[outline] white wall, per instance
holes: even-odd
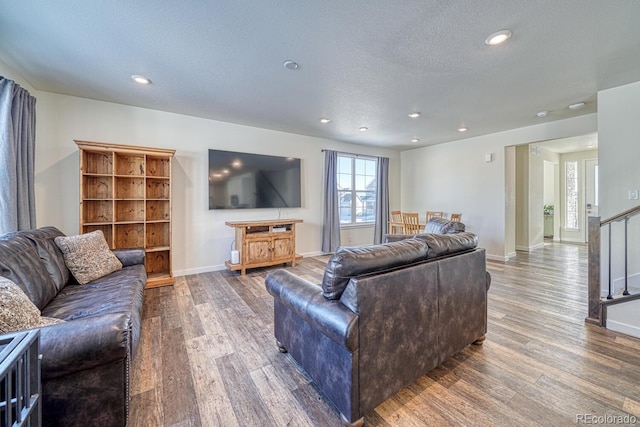
[[[447,212],[459,212],[463,214],[462,220],[467,226],[468,230],[478,234],[480,246],[487,249],[488,258],[503,260],[507,258],[511,250],[505,238],[510,232],[505,229],[508,223],[505,213],[510,201],[505,196],[505,190],[509,184],[506,179],[508,169],[505,164],[505,149],[509,146],[579,135],[596,132],[597,114],[589,114],[573,118],[536,125],[402,152],[401,159],[401,193],[402,209],[406,211],[416,211],[424,215],[425,210],[443,210]],[[488,153],[493,153],[493,161],[486,164],[484,156]]]
[[[529,223],[530,219],[529,212],[529,185],[530,176],[529,145],[521,145],[516,147],[516,163],[515,167],[516,171],[516,185],[515,189],[516,193],[515,198],[516,202],[515,211],[516,223],[515,221],[516,231],[516,249],[521,250],[528,251],[530,246]]]
[[[627,191],[640,189],[640,169],[637,164],[640,157],[640,102],[640,81],[632,84],[606,90],[598,93],[599,193],[599,215],[604,219],[640,205],[640,200],[629,200]],[[616,320],[619,324],[630,325],[636,329],[636,336],[640,336],[640,313],[637,302],[609,307],[608,318]],[[624,222],[613,224],[612,243],[612,276],[614,280],[623,276],[624,271],[622,243],[624,238]],[[640,269],[640,244],[638,237],[640,233],[640,217],[636,216],[629,223],[630,246],[629,251],[629,274],[636,280]],[[605,227],[601,237],[602,246],[601,255],[601,281],[605,287],[608,282],[608,256],[607,249],[608,233]]]
[[[544,178],[543,201],[544,205],[555,205],[556,193],[557,182],[555,179],[555,166],[554,162],[549,161],[545,159],[543,169],[544,167]]]
[[[549,185],[554,188],[553,163],[558,164],[558,154],[533,144],[516,146],[516,249],[524,251],[530,251],[544,245],[544,225],[543,210],[546,187],[545,176],[545,163],[551,163],[551,181]],[[553,205],[553,193],[551,199]]]
[[[517,193],[516,188],[516,146],[509,146],[504,148],[505,162],[505,248],[505,255],[504,259],[510,258],[516,256],[516,226],[517,222],[516,207],[516,197]]]
[[[640,300],[636,300],[623,304],[610,306],[607,311],[607,322],[606,327],[609,329],[627,334],[635,337],[640,338]]]

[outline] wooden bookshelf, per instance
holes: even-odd
[[[147,288],[173,284],[171,230],[171,163],[175,150],[75,140],[80,152],[80,233],[102,230],[111,249],[144,248],[146,253]]]

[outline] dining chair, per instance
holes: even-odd
[[[391,221],[389,221],[389,232],[392,234],[403,234],[403,223],[402,214],[400,210],[391,210]]]
[[[443,218],[444,214],[443,211],[427,211],[426,214],[426,222],[428,222],[431,218],[438,217]]]
[[[403,227],[403,233],[411,235],[418,234],[421,232],[421,228],[422,226],[419,222],[418,212],[414,213],[402,213]]]
[[[459,222],[461,222],[461,218],[462,214],[456,213],[452,213],[450,219],[450,221]]]

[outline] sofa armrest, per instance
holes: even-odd
[[[42,379],[59,377],[75,372],[107,364],[111,362],[123,359],[128,356],[130,335],[130,318],[128,313],[113,313],[102,315],[76,319],[40,328],[40,350],[42,354]]]
[[[323,296],[321,287],[297,276],[286,270],[278,270],[268,274],[265,281],[268,292],[303,319],[331,339],[352,352],[358,349],[359,342],[358,335],[358,315],[353,312],[337,300],[328,300]]]
[[[145,250],[141,248],[139,249],[117,249],[112,251],[120,261],[123,265],[123,267],[139,264],[144,264],[145,260]]]

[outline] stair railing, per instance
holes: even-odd
[[[612,240],[611,224],[615,222],[624,221],[624,288],[623,295],[627,296],[630,295],[628,289],[628,223],[630,218],[640,213],[640,206],[628,210],[613,216],[605,220],[600,222],[600,227],[608,226],[608,232],[608,292],[607,299],[613,299],[612,292],[612,261],[611,259],[612,247],[611,238]]]
[[[587,322],[599,324],[603,326],[606,321],[605,316],[602,311],[600,276],[600,236],[602,228],[606,226],[608,231],[608,285],[607,300],[613,300],[612,289],[612,232],[611,225],[617,222],[624,221],[624,287],[623,296],[631,296],[628,287],[628,222],[634,216],[640,214],[640,206],[637,206],[601,221],[599,217],[589,217],[589,235],[588,239],[589,243],[589,258],[588,262],[589,266],[589,291],[588,300],[589,302]]]

